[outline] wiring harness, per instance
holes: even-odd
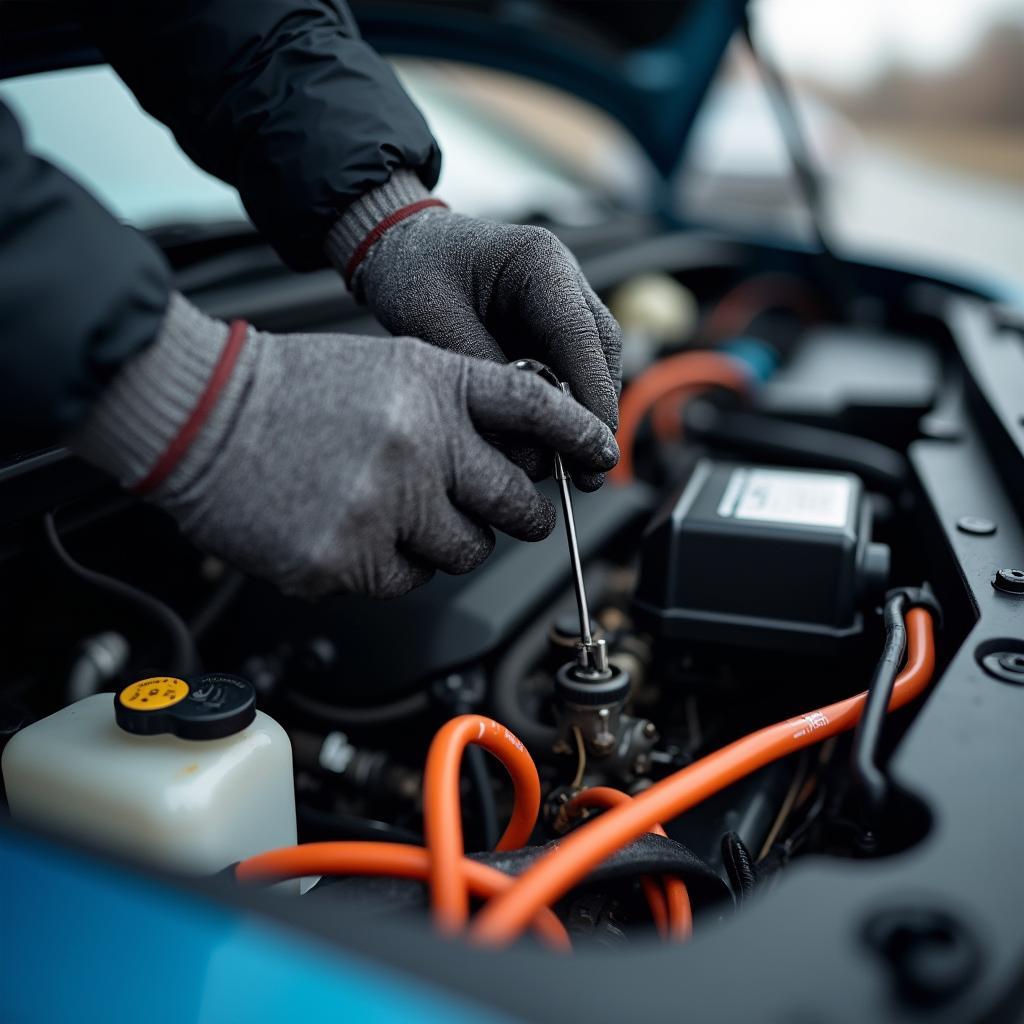
[[[448,936],[464,932],[477,944],[499,947],[516,940],[528,927],[553,950],[566,951],[570,945],[568,933],[550,908],[605,859],[646,832],[662,832],[659,822],[670,820],[770,762],[854,728],[863,716],[868,691],[755,731],[673,773],[635,797],[601,786],[577,793],[566,809],[570,818],[596,807],[607,809],[572,832],[515,879],[465,856],[459,801],[459,769],[465,749],[479,744],[498,758],[512,777],[515,793],[514,811],[496,849],[509,850],[526,844],[534,828],[540,803],[540,786],[534,762],[519,739],[499,723],[480,715],[461,715],[444,724],[431,744],[424,779],[425,847],[363,842],[314,843],[272,851],[245,860],[236,866],[236,878],[248,882],[267,882],[308,875],[395,875],[426,880],[430,885],[432,914],[439,931]],[[906,663],[892,684],[887,705],[889,712],[903,706],[926,691],[935,666],[934,617],[927,607],[908,607],[904,614],[907,644]],[[645,879],[641,885],[661,935],[677,940],[687,938],[691,927],[689,898],[680,879]],[[486,901],[470,923],[470,896]]]

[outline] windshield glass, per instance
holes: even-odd
[[[196,167],[177,146],[170,132],[140,109],[128,89],[109,67],[94,67],[39,74],[0,83],[0,98],[16,112],[31,149],[59,165],[92,191],[118,217],[142,229],[171,224],[241,220],[246,218],[237,191]],[[445,154],[439,193],[461,212],[512,219],[543,215],[568,223],[594,218],[594,190],[574,168],[541,145],[535,145],[517,118],[496,116],[495,106],[472,99],[479,80],[453,66],[408,60],[399,64],[403,81],[427,119]]]

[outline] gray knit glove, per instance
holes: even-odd
[[[412,338],[377,338],[343,335],[272,335],[239,326],[233,350],[226,325],[206,317],[180,296],[173,296],[158,340],[123,368],[70,441],[71,448],[133,487],[149,480],[194,426],[197,408],[209,406],[210,380],[224,379],[207,416],[181,456],[149,494],[199,547],[222,556],[250,574],[270,579],[288,593],[315,596],[340,589],[384,597],[398,595],[429,579],[435,569],[461,574],[477,566],[494,548],[492,526],[522,540],[540,540],[553,529],[554,509],[520,470],[481,437],[481,430],[503,435],[511,430],[566,453],[591,471],[608,470],[617,460],[617,447],[608,429],[585,409],[530,373],[441,351]],[[237,353],[228,376],[224,377],[225,352]]]
[[[528,356],[549,364],[570,386],[574,396],[615,431],[618,423],[617,395],[621,387],[621,333],[615,320],[590,287],[568,249],[549,231],[536,227],[498,223],[457,215],[432,199],[413,172],[401,169],[383,186],[368,193],[347,210],[328,235],[327,253],[357,294],[391,333],[415,336],[443,349],[499,362]],[[523,462],[534,477],[550,468],[550,458],[531,453]],[[602,479],[578,469],[573,475],[581,488],[594,489]]]

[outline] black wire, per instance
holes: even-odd
[[[430,698],[427,690],[420,690],[391,703],[364,707],[348,707],[315,699],[288,688],[284,694],[285,700],[303,713],[331,724],[345,725],[363,725],[370,726],[387,724],[417,715],[426,711],[429,706]]]
[[[476,802],[483,849],[492,851],[500,839],[500,827],[496,800],[487,761],[488,757],[484,749],[474,744],[466,748],[464,756],[464,766]],[[461,695],[451,707],[455,715],[475,713],[486,690],[486,678],[479,667],[461,675],[468,685],[462,686]]]
[[[909,478],[908,464],[902,454],[875,441],[824,428],[786,421],[755,413],[721,408],[709,399],[695,399],[688,404],[685,415],[686,437],[725,448],[736,454],[761,456],[819,468],[832,468],[855,472],[869,485],[891,496],[899,497],[906,489]]]
[[[296,809],[300,824],[329,840],[355,840],[384,841],[415,845],[422,845],[423,837],[415,832],[389,823],[340,812],[323,810],[299,803]]]
[[[164,630],[170,643],[171,654],[167,669],[169,675],[186,676],[195,671],[199,664],[196,648],[192,637],[184,621],[173,609],[152,595],[115,578],[85,567],[69,554],[59,536],[53,513],[47,513],[44,517],[44,528],[50,547],[66,568],[85,583],[104,591],[136,607]]]
[[[868,829],[873,830],[887,804],[889,793],[889,783],[879,763],[879,752],[887,710],[906,647],[906,632],[904,614],[907,598],[903,592],[897,592],[887,600],[884,607],[885,639],[882,653],[869,684],[865,706],[853,736],[851,772],[855,787],[859,790]]]
[[[211,594],[189,620],[189,627],[194,640],[197,641],[217,622],[237,596],[245,582],[245,576],[237,570],[227,569],[222,579],[218,581]]]
[[[466,769],[475,798],[480,819],[480,829],[484,850],[493,850],[500,837],[498,813],[489,771],[487,764],[487,755],[484,749],[473,744],[465,750]]]
[[[752,894],[757,884],[757,875],[752,856],[746,845],[736,832],[731,831],[724,834],[721,841],[721,850],[723,865],[737,901],[741,902]]]

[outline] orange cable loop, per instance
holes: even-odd
[[[382,842],[345,841],[312,843],[274,850],[248,858],[235,866],[236,879],[245,882],[268,882],[313,875],[388,875],[427,881],[430,868],[430,855],[424,847]],[[464,858],[459,867],[468,889],[476,897],[490,898],[513,884],[513,878],[486,864]],[[531,922],[537,937],[551,949],[561,952],[571,952],[570,939],[563,925],[551,910],[546,908]]]
[[[652,876],[642,876],[641,883],[659,933],[663,938],[675,941],[685,941],[692,934],[692,910],[686,886],[682,880],[667,874],[662,880],[664,892]],[[577,793],[566,806],[566,814],[572,817],[577,810],[589,807],[610,808],[630,801],[632,797],[611,787],[595,786]],[[661,824],[655,824],[650,831],[663,837],[668,837]]]
[[[670,820],[757,769],[788,754],[853,728],[862,714],[867,694],[862,693],[821,708],[758,730],[668,776],[626,803],[612,808],[567,836],[558,847],[538,860],[509,887],[483,907],[470,928],[470,936],[481,945],[503,946],[516,938],[541,908],[553,904],[608,856],[661,821]],[[935,657],[932,615],[923,608],[913,608],[907,612],[908,660],[895,683],[888,710],[898,709],[924,692],[934,672]]]
[[[480,745],[500,759],[511,776],[514,787],[514,807],[511,819],[495,849],[500,850],[517,849],[526,844],[535,826],[540,805],[540,782],[534,762],[522,742],[500,723],[481,715],[469,714],[452,718],[437,732],[429,749],[424,775],[424,829],[425,845],[430,855],[430,879],[432,909],[435,922],[444,934],[457,934],[469,919],[469,893],[466,876],[459,868],[465,854],[460,803],[460,767],[464,750],[471,744]]]
[[[678,393],[717,386],[741,393],[748,389],[750,378],[740,361],[721,353],[709,351],[688,351],[661,359],[635,378],[624,391],[620,402],[617,438],[620,451],[620,462],[608,475],[608,479],[621,484],[628,483],[634,478],[633,449],[640,426],[648,414],[659,402]]]

